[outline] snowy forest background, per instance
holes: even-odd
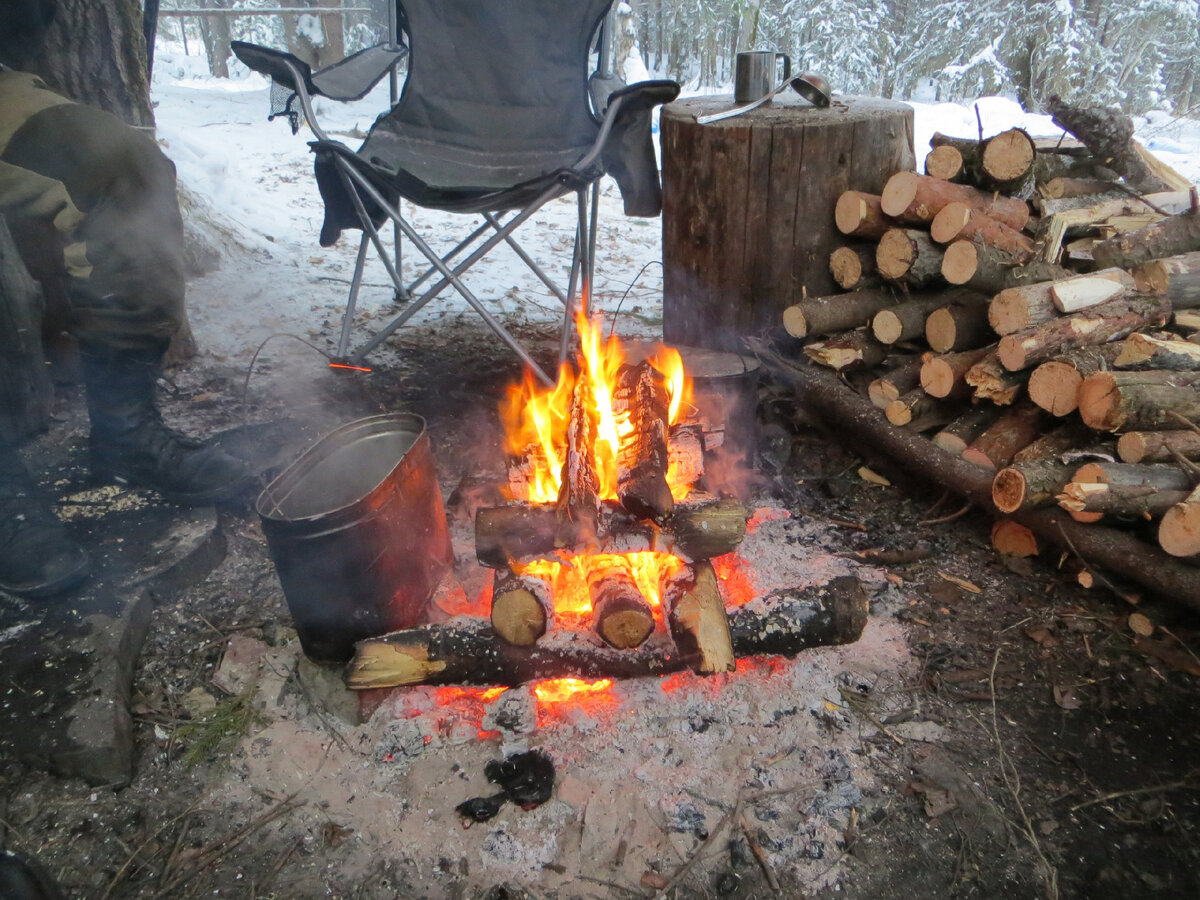
[[[1038,112],[1053,93],[1074,104],[1119,106],[1131,115],[1160,110],[1180,117],[1200,111],[1200,0],[737,0],[628,0],[620,5],[622,39],[617,58],[654,75],[679,80],[693,91],[717,88],[732,82],[732,59],[738,50],[767,47],[791,54],[794,69],[822,73],[838,92],[930,101],[958,101],[993,95],[1011,96],[1028,112]],[[380,40],[386,31],[388,0],[161,0],[163,37],[189,38],[205,45],[213,75],[228,75],[228,39],[244,39],[289,49],[318,66]],[[312,6],[312,15],[171,15],[175,10],[293,9]],[[340,7],[363,11],[330,13]]]

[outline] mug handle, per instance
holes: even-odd
[[[780,82],[785,82],[790,79],[791,71],[791,64],[789,55],[782,53],[776,53],[776,62],[780,58],[782,58],[784,66],[783,76]]]

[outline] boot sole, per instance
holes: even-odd
[[[80,549],[78,563],[74,569],[51,581],[30,585],[16,585],[0,582],[0,590],[18,596],[35,599],[50,597],[68,590],[80,584],[91,575],[91,561],[86,552]]]
[[[255,477],[249,477],[239,482],[202,492],[185,493],[169,491],[151,482],[138,479],[132,479],[108,470],[94,470],[93,474],[96,479],[125,486],[149,489],[154,491],[171,503],[183,506],[195,506],[210,505],[233,501],[251,489],[256,481]]]

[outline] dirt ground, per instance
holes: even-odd
[[[872,621],[859,645],[808,651],[794,661],[760,660],[724,680],[619,685],[609,700],[507,730],[492,727],[498,710],[421,688],[390,698],[365,725],[348,722],[335,677],[303,664],[285,601],[251,503],[220,510],[227,557],[204,581],[158,605],[135,677],[136,773],[128,787],[94,788],[5,760],[0,767],[0,829],[8,846],[34,854],[73,897],[573,898],[578,897],[1200,897],[1200,622],[1171,602],[1144,597],[1139,605],[1172,653],[1152,657],[1134,647],[1129,602],[1103,587],[1084,591],[1056,550],[1028,562],[1000,560],[990,548],[988,519],[862,448],[853,454],[830,438],[833,423],[807,423],[781,388],[763,382],[753,504],[785,511],[794,555],[827,573],[846,565],[872,594]],[[519,373],[474,329],[406,334],[400,351],[368,376],[332,375],[314,363],[307,383],[265,355],[242,393],[246,372],[206,356],[176,372],[164,404],[169,419],[198,433],[259,422],[314,428],[380,411],[408,410],[426,417],[445,497],[469,474],[500,472],[494,411],[499,388]],[[488,790],[482,765],[521,747],[543,748],[557,765],[555,799],[527,813],[509,804],[494,821],[463,830],[453,806]],[[259,655],[249,701],[238,707],[213,681],[231,636]],[[79,389],[66,387],[60,428],[41,440],[69,458],[82,457],[84,436]],[[892,480],[891,487],[865,482],[857,473],[864,463]],[[891,562],[880,552],[912,551],[913,562]]]

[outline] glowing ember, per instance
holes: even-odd
[[[603,679],[592,681],[575,678],[561,678],[548,680],[534,684],[532,689],[538,701],[544,704],[552,704],[575,700],[585,697],[612,699],[608,694],[613,684],[612,679]]]

